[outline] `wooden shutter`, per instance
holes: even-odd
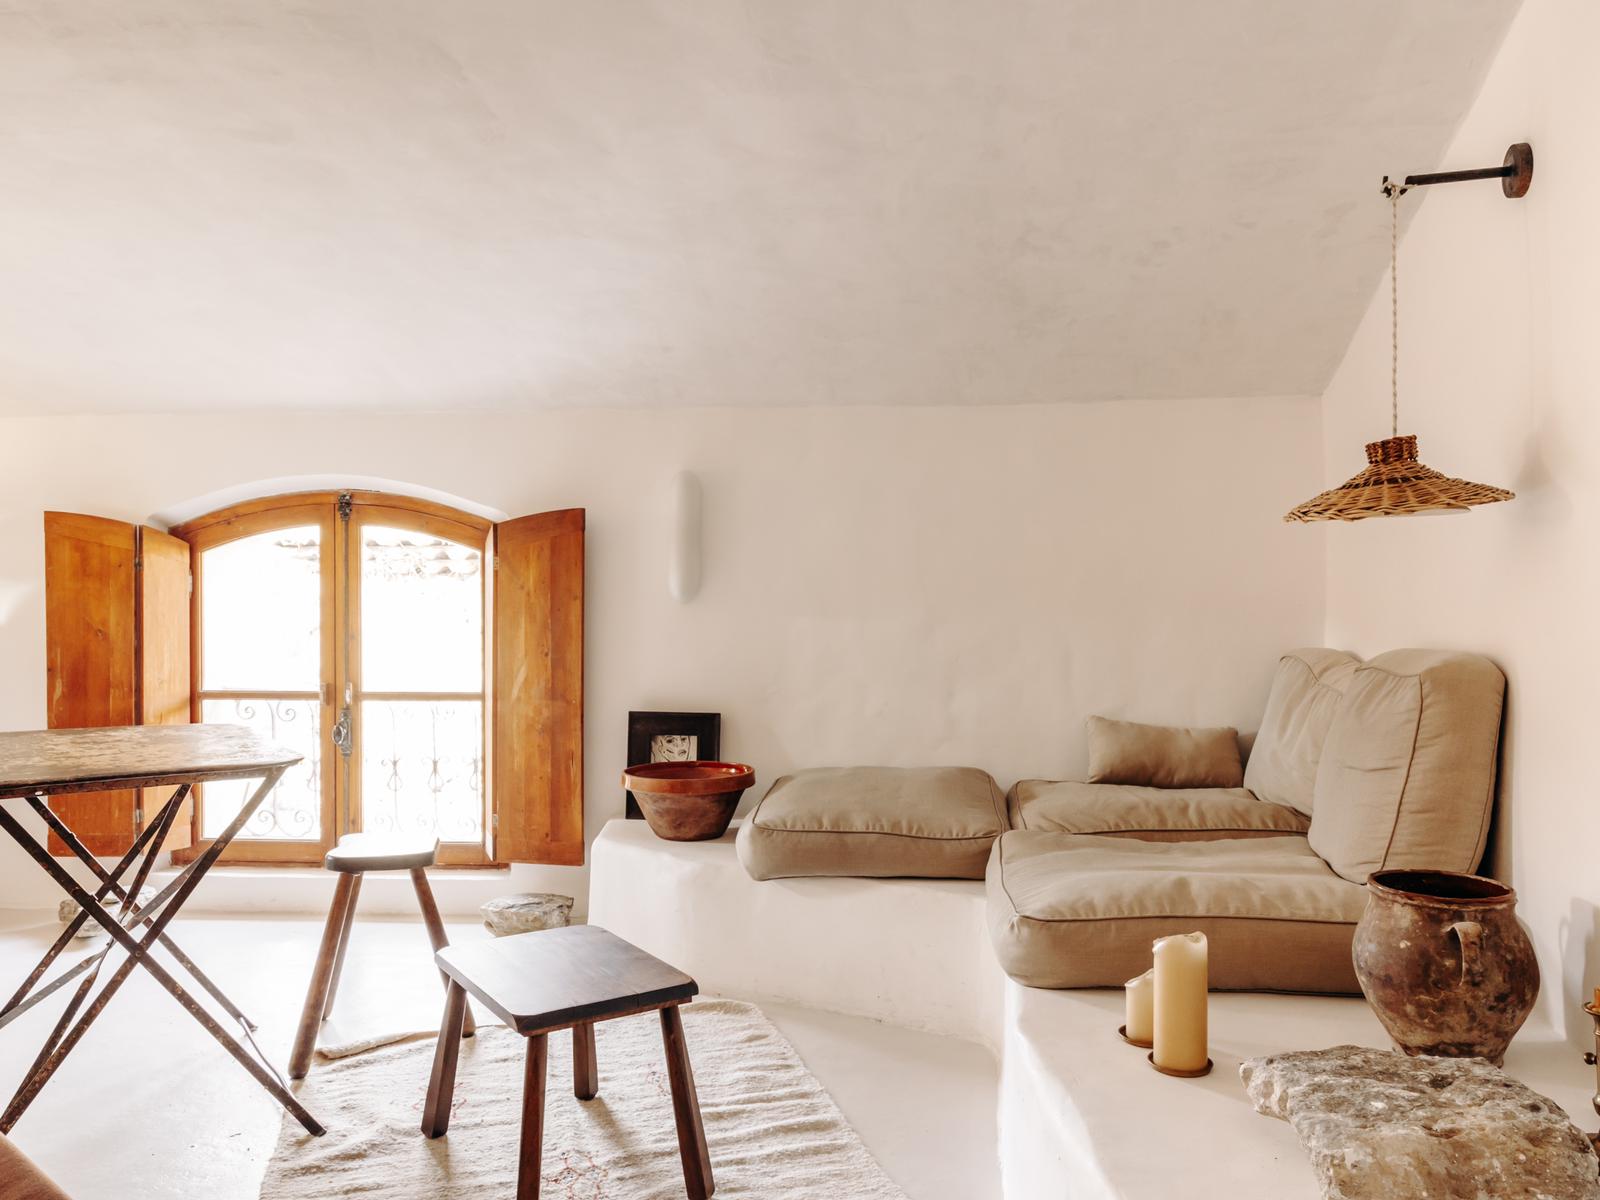
[[[519,518],[495,526],[493,590],[492,750],[493,785],[497,817],[494,855],[500,861],[581,865],[584,859],[583,718],[583,643],[585,512],[572,509]]]
[[[189,554],[187,544],[158,531],[94,516],[49,512],[44,516],[47,679],[47,721],[50,729],[188,723],[190,708],[189,643]],[[147,813],[152,817],[171,790],[148,791],[146,804],[135,790],[120,790],[56,799],[72,828],[96,856],[119,855],[129,847]],[[180,816],[165,844],[169,850],[190,844],[190,822]],[[61,856],[68,851],[52,834],[51,851]]]
[[[148,725],[186,724],[191,722],[190,547],[182,540],[152,528],[140,528],[136,576],[138,693],[138,723]],[[184,849],[192,844],[194,799],[191,795],[175,819],[163,845],[166,850]],[[144,789],[140,819],[151,822],[171,794],[171,788]]]
[[[53,729],[128,725],[137,723],[136,605],[135,572],[138,533],[132,524],[96,517],[47,511],[45,515],[45,584],[48,726]],[[117,855],[128,849],[136,830],[137,792],[121,789],[54,799],[70,826],[95,855]],[[51,852],[61,856],[68,852],[51,834]]]

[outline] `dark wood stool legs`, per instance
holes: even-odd
[[[517,1200],[537,1200],[539,1194],[548,1053],[548,1034],[540,1033],[527,1037],[524,1089],[517,1175]],[[447,987],[447,998],[421,1123],[422,1133],[431,1138],[441,1137],[448,1130],[460,1049],[462,1021],[466,1011],[466,992],[453,982]]]
[[[460,1035],[467,1005],[466,991],[459,985],[452,983],[447,986],[445,1007],[421,1123],[422,1132],[431,1139],[441,1136],[448,1130],[461,1039]]]
[[[680,1012],[676,1005],[660,1009],[660,1018],[672,1096],[677,1133],[687,1193],[691,1200],[708,1200],[714,1191],[714,1179]]]
[[[358,871],[340,871],[289,1063],[289,1078],[301,1079],[306,1076],[315,1048],[320,1025],[331,1014],[350,939],[353,920],[364,874]],[[448,940],[434,896],[423,869],[411,868],[410,873],[430,942],[435,952],[446,947]],[[472,1037],[475,1033],[475,1022],[463,991],[461,1037]],[[441,978],[448,989],[450,980],[441,971]]]
[[[710,1200],[715,1184],[680,1012],[676,1005],[659,1010],[686,1192],[690,1200]],[[528,1036],[516,1200],[539,1200],[548,1053],[548,1034],[538,1033]],[[465,989],[452,982],[447,989],[446,1003],[421,1123],[422,1133],[433,1139],[447,1133],[459,1055],[462,1024],[467,1005]],[[573,1026],[574,1090],[578,1100],[592,1100],[598,1091],[593,1023]]]
[[[322,1019],[326,1020],[332,1012],[349,942],[350,932],[354,917],[364,875],[356,874],[351,877],[354,881],[345,909],[332,976],[322,1014]],[[337,908],[337,894],[334,908]]]
[[[548,1046],[548,1034],[538,1033],[527,1037],[525,1078],[516,1198],[520,1200],[539,1200]]]
[[[573,1026],[573,1057],[574,1095],[581,1101],[593,1100],[598,1093],[598,1072],[595,1041],[595,1031],[592,1023],[584,1023]]]
[[[435,953],[448,946],[448,940],[436,902],[424,870],[420,868],[412,868],[410,874],[430,941]],[[470,1004],[466,1004],[462,1037],[472,1037],[475,1033],[475,1025]],[[441,978],[447,988],[451,981],[441,970]]]
[[[334,984],[337,966],[342,960],[343,932],[347,926],[348,916],[354,909],[354,901],[359,885],[359,876],[342,873],[338,879],[290,1059],[289,1074],[292,1079],[305,1078],[315,1045],[317,1033]]]

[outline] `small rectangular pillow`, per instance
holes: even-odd
[[[1241,788],[1243,772],[1235,728],[1183,728],[1148,725],[1091,716],[1086,721],[1089,758],[1088,782],[1169,788]]]

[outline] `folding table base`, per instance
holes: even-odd
[[[202,878],[250,818],[287,768],[269,772],[226,829],[146,906],[138,905],[138,896],[191,785],[182,784],[112,870],[104,868],[38,794],[28,799],[30,806],[100,882],[91,894],[0,804],[0,826],[81,908],[0,1013],[0,1028],[76,978],[82,980],[0,1118],[0,1134],[9,1132],[137,965],[142,967],[312,1135],[322,1135],[325,1130],[289,1091],[281,1076],[265,1059],[251,1035],[254,1025],[164,932]],[[41,987],[35,987],[88,918],[103,926],[113,943]],[[212,1015],[150,952],[157,944],[170,953],[178,964],[242,1026],[244,1042],[234,1038]],[[97,993],[93,990],[113,945],[124,949],[128,955]],[[109,895],[119,907],[114,912],[103,903]],[[121,881],[131,867],[135,873],[127,887]]]

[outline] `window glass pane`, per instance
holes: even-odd
[[[314,525],[259,534],[208,549],[202,556],[202,688],[213,690],[314,691],[320,687],[320,529]]]
[[[361,704],[362,829],[373,832],[423,833],[448,842],[481,842],[483,837],[483,705],[481,701],[368,701]]]
[[[479,550],[428,534],[376,525],[360,527],[362,682],[366,692],[423,691],[479,692],[483,685],[482,611],[483,604],[482,555]]]
[[[319,735],[320,704],[317,700],[205,699],[202,704],[202,720],[207,723],[243,725],[263,735],[275,743],[304,755],[302,761],[289,769],[239,834],[239,839],[319,840],[321,836],[321,739]],[[209,839],[221,834],[259,784],[257,778],[239,781],[214,781],[203,785],[202,836]]]

